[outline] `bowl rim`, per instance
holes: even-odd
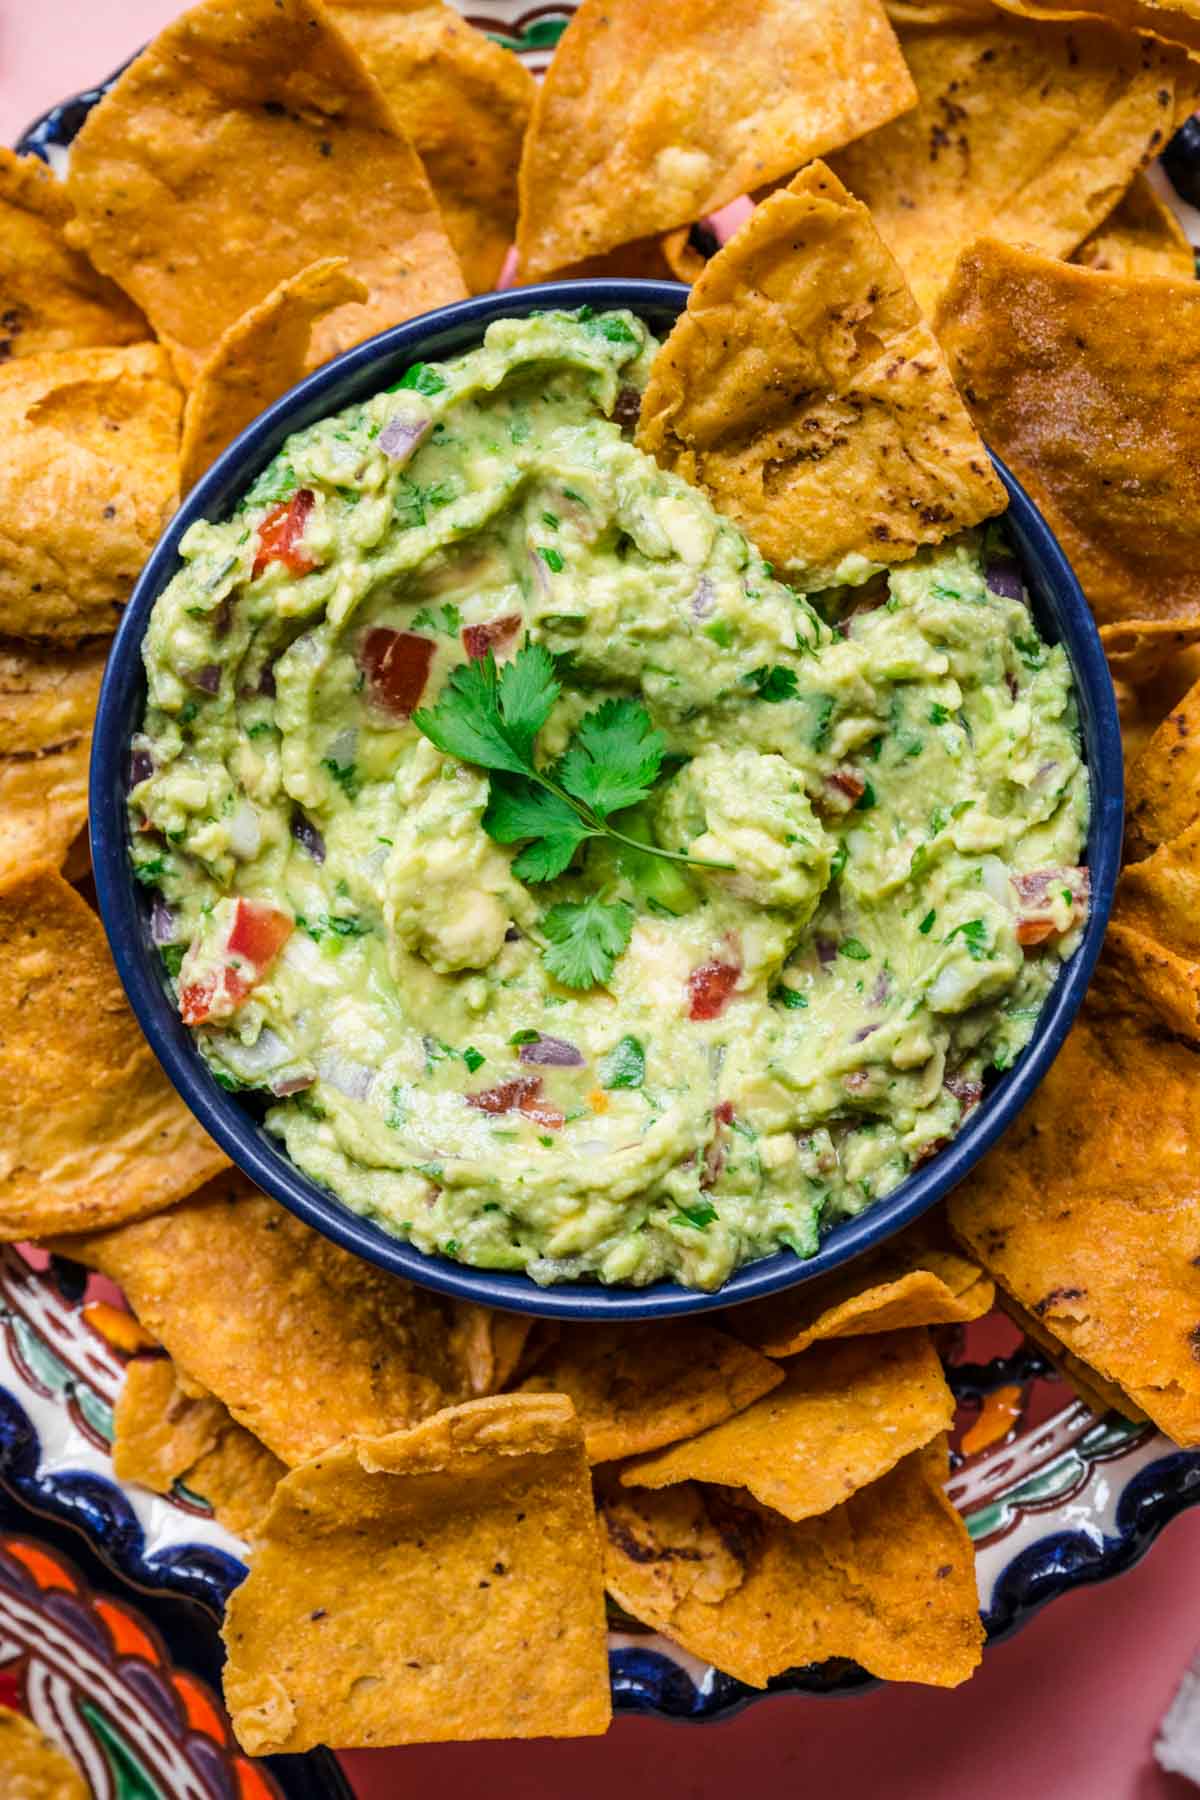
[[[111,645],[98,705],[90,764],[89,827],[98,905],[121,982],[147,1040],[171,1083],[208,1133],[255,1184],[333,1242],[379,1267],[453,1297],[535,1316],[614,1322],[712,1312],[800,1287],[888,1240],[945,1197],[1013,1121],[1055,1060],[1082,1001],[1102,942],[1118,873],[1123,823],[1123,763],[1115,695],[1099,635],[1081,588],[1048,524],[999,457],[991,457],[1010,499],[1006,515],[1039,611],[1055,613],[1072,667],[1088,769],[1092,809],[1088,837],[1092,908],[1079,947],[1057,976],[1030,1043],[947,1147],[885,1197],[828,1232],[815,1256],[803,1261],[786,1249],[741,1266],[713,1293],[665,1280],[640,1288],[589,1281],[540,1288],[528,1274],[475,1269],[392,1236],[305,1175],[213,1078],[170,999],[129,857],[125,802],[128,745],[145,703],[141,647],[152,606],[179,566],[178,542],[196,519],[223,517],[292,432],[373,393],[415,361],[462,353],[495,319],[590,305],[662,316],[682,312],[689,289],[676,282],[596,279],[544,284],[472,297],[392,327],[321,366],[249,424],[206,472],[170,520],[140,574]]]

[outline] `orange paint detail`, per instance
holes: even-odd
[[[97,1597],[94,1603],[94,1609],[106,1626],[114,1646],[119,1654],[127,1656],[139,1656],[154,1666],[160,1663],[160,1656],[156,1645],[139,1623],[123,1608],[110,1601]]]
[[[5,1538],[3,1542],[4,1550],[27,1569],[42,1590],[60,1589],[72,1593],[76,1592],[76,1583],[57,1560],[41,1548],[22,1540]]]
[[[238,1800],[280,1800],[278,1788],[264,1772],[239,1757],[234,1762],[238,1780]]]
[[[103,1341],[123,1355],[132,1356],[138,1352],[158,1348],[156,1340],[145,1330],[132,1314],[104,1301],[90,1301],[82,1309],[83,1320]]]
[[[1022,1407],[1022,1392],[1019,1386],[1002,1386],[984,1397],[978,1417],[964,1434],[961,1441],[961,1449],[967,1456],[979,1454],[1004,1438],[1021,1417]]]
[[[173,1671],[171,1679],[182,1704],[188,1725],[193,1730],[204,1734],[223,1746],[229,1739],[225,1722],[208,1691],[196,1678],[182,1671]]]
[[[588,1093],[588,1102],[594,1112],[598,1114],[604,1114],[609,1110],[610,1102],[607,1094],[603,1089],[595,1088]]]

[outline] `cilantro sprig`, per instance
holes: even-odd
[[[531,885],[561,876],[584,842],[605,837],[641,853],[697,867],[726,870],[732,865],[693,857],[632,838],[612,823],[613,816],[645,800],[660,775],[666,745],[641,702],[628,698],[606,700],[582,718],[559,762],[540,767],[535,758],[535,742],[561,692],[553,660],[543,646],[529,643],[499,669],[492,653],[454,668],[435,707],[414,712],[412,722],[440,751],[489,771],[491,789],[481,823],[495,842],[522,846],[513,862],[514,875]],[[631,935],[632,911],[624,902],[609,906],[595,897],[552,907],[543,921],[546,966],[563,984],[583,989],[607,979]]]

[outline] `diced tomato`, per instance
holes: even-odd
[[[297,546],[304,535],[315,501],[312,490],[301,488],[286,502],[280,502],[268,512],[259,527],[259,544],[252,570],[253,577],[260,576],[272,561],[282,561],[292,574],[304,575],[317,567],[318,562]]]
[[[483,660],[489,649],[496,651],[505,648],[519,630],[522,621],[520,614],[509,614],[488,622],[464,627],[461,634],[464,648],[470,660]]]
[[[838,769],[826,777],[826,784],[854,802],[861,798],[866,789],[866,781],[854,771]]]
[[[1090,871],[1085,867],[1053,867],[1014,875],[1012,881],[1021,903],[1021,910],[1016,927],[1017,942],[1023,947],[1032,948],[1060,935],[1086,915],[1090,891]],[[1070,900],[1070,913],[1066,924],[1062,925],[1058,903],[1065,894]]]
[[[536,1122],[554,1129],[560,1128],[564,1122],[564,1115],[561,1109],[542,1098],[543,1079],[539,1076],[519,1076],[498,1084],[488,1089],[464,1096],[469,1105],[488,1114],[499,1115],[515,1109]]]
[[[376,625],[366,632],[359,649],[358,661],[366,676],[371,700],[383,711],[397,719],[407,719],[419,704],[427,680],[435,649],[433,640],[414,633]]]
[[[689,1017],[694,1020],[712,1020],[721,1014],[733,993],[742,972],[739,965],[713,960],[691,971],[687,979],[689,1002]]]
[[[219,1007],[222,1016],[227,1016],[251,993],[254,983],[241,971],[225,966],[206,975],[202,981],[190,984],[180,992],[180,1014],[184,1022],[190,1025],[198,1025],[208,1020]]]
[[[732,1124],[734,1117],[734,1109],[731,1101],[726,1100],[719,1103],[714,1109],[714,1119],[723,1124]]]
[[[291,935],[294,927],[292,918],[286,913],[264,902],[239,899],[227,942],[228,952],[253,964],[261,971],[265,971]]]

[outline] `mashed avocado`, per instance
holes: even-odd
[[[1012,563],[975,533],[853,587],[801,598],[696,491],[640,454],[624,431],[656,345],[632,315],[584,312],[497,322],[471,355],[410,369],[397,387],[291,438],[230,520],[189,530],[182,569],[156,604],[144,648],[150,700],[132,758],[133,853],[178,1002],[219,1082],[268,1094],[267,1124],[311,1178],[421,1249],[551,1282],[587,1275],[632,1284],[667,1276],[711,1290],[740,1264],[784,1247],[811,1256],[825,1227],[872,1204],[953,1135],[993,1070],[1018,1056],[1086,914],[1087,788],[1067,659],[1039,638]]]

